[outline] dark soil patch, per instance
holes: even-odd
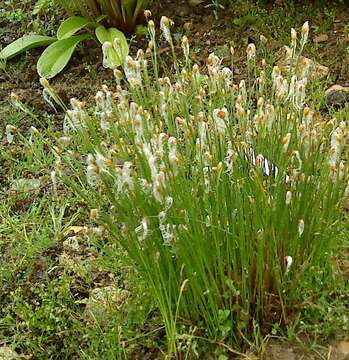
[[[172,32],[177,41],[185,32],[190,39],[193,61],[203,65],[208,54],[214,51],[220,56],[229,59],[229,45],[233,44],[236,51],[235,72],[238,79],[244,71],[245,51],[248,41],[256,41],[258,49],[260,34],[268,37],[267,51],[272,53],[283,44],[271,33],[265,33],[273,26],[263,15],[270,13],[283,15],[287,18],[294,17],[295,21],[294,27],[300,26],[299,22],[308,16],[301,4],[291,6],[278,2],[257,7],[249,8],[238,2],[236,7],[228,6],[223,10],[219,8],[216,13],[210,2],[203,2],[196,5],[195,1],[174,2],[169,0],[165,0],[153,8],[157,23],[161,15],[167,15],[175,21],[175,27]],[[76,97],[91,103],[96,92],[101,88],[102,84],[113,84],[113,77],[111,71],[103,68],[101,50],[97,43],[92,41],[82,48],[77,50],[67,68],[64,72],[51,81],[59,96],[67,103],[71,97]],[[313,29],[319,27],[324,19],[329,23],[327,31],[328,39],[325,43],[316,45],[318,50],[315,55],[318,61],[325,65],[330,67],[332,82],[344,85],[349,85],[349,55],[348,51],[349,43],[349,8],[343,3],[331,3],[332,8],[335,12],[335,16],[329,20],[328,9],[314,6],[317,15],[316,19],[310,19]],[[0,73],[0,98],[6,104],[9,100],[10,92],[16,92],[24,102],[37,111],[54,114],[54,110],[44,100],[42,96],[42,90],[36,70],[36,64],[40,51],[34,50],[8,65],[6,72]],[[18,27],[7,25],[12,30],[2,39],[11,41],[18,35]],[[136,39],[132,47],[132,52],[136,52],[138,47],[145,48],[145,39]],[[279,27],[274,33],[290,31]],[[6,118],[8,112],[3,112],[0,117]],[[256,13],[257,8],[261,13]],[[2,27],[7,26],[2,22]]]

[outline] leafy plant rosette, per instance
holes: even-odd
[[[143,11],[147,5],[148,1],[146,0],[57,0],[55,1],[64,8],[69,15],[78,14],[90,19],[95,19],[102,16],[106,27],[115,27],[124,33],[130,34],[135,30],[136,26],[143,22],[144,18],[144,14]]]
[[[116,70],[116,87],[113,92],[105,86],[96,96],[96,106],[93,112],[86,110],[81,102],[73,98],[64,123],[65,135],[55,147],[56,173],[78,193],[91,208],[91,218],[102,223],[112,234],[111,241],[118,241],[150,287],[149,295],[157,302],[166,330],[169,356],[175,355],[184,336],[206,340],[232,350],[229,346],[249,343],[252,337],[276,324],[282,327],[291,321],[296,309],[302,309],[304,297],[315,287],[320,289],[333,281],[333,254],[336,249],[343,202],[349,198],[347,155],[348,126],[342,118],[326,119],[307,105],[306,78],[298,79],[295,74],[299,56],[307,40],[309,26],[305,23],[299,44],[292,32],[292,64],[289,74],[283,75],[278,67],[258,66],[255,47],[251,43],[247,49],[247,61],[250,77],[236,85],[231,68],[222,66],[222,60],[212,53],[208,58],[205,72],[191,63],[188,39],[184,36],[181,43],[185,60],[182,65],[174,58],[176,73],[166,77],[151,79],[149,65],[140,49],[136,60],[128,55],[124,67],[126,83]],[[154,23],[149,21],[150,44],[147,53],[152,55],[152,73],[159,73]],[[174,51],[169,19],[161,18],[161,30]],[[54,92],[47,82],[43,82],[49,91]]]
[[[77,46],[84,41],[93,39],[94,37],[90,31],[80,34],[80,30],[89,30],[94,29],[96,37],[103,46],[106,42],[110,43],[108,50],[108,57],[111,62],[105,66],[116,67],[121,65],[128,54],[129,49],[127,41],[124,34],[114,27],[106,28],[98,23],[83,17],[76,16],[72,16],[61,23],[58,29],[56,38],[47,36],[37,35],[26,35],[18,39],[4,48],[0,53],[0,60],[8,60],[28,50],[35,48],[48,46],[41,55],[37,64],[37,70],[40,77],[48,79],[53,78],[65,68],[72,56]],[[115,41],[117,42],[117,47],[114,47]]]
[[[83,16],[89,19],[94,20],[102,16],[106,26],[111,27],[116,27],[124,33],[129,34],[134,31],[139,24],[143,23],[144,19],[144,15],[143,11],[149,2],[146,0],[79,0],[37,0],[33,9],[33,15],[37,15],[44,11],[50,4],[55,3],[63,7],[70,16],[75,15]]]

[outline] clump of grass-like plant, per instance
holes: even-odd
[[[150,293],[158,304],[166,328],[169,356],[176,354],[179,338],[178,323],[196,336],[218,344],[237,345],[250,341],[253,335],[275,324],[281,325],[289,324],[296,307],[301,308],[301,296],[310,286],[319,286],[332,277],[332,253],[335,248],[343,198],[348,197],[348,167],[346,162],[348,129],[346,123],[335,119],[325,119],[307,105],[306,78],[298,79],[295,74],[299,55],[305,44],[308,33],[307,23],[303,27],[299,46],[292,31],[292,60],[289,75],[282,75],[278,67],[257,66],[256,49],[252,44],[246,49],[250,79],[235,84],[231,67],[222,67],[222,60],[212,53],[208,58],[206,70],[202,70],[190,60],[188,39],[183,37],[181,45],[184,52],[183,64],[174,59],[175,74],[153,79],[149,73],[159,74],[154,24],[149,21],[150,45],[146,53],[152,56],[151,66],[141,50],[135,59],[127,57],[124,67],[125,81],[120,70],[115,70],[116,86],[113,90],[106,87],[96,95],[96,107],[93,113],[88,112],[80,101],[72,100],[65,122],[66,135],[55,150],[57,158],[57,173],[64,177],[89,204],[93,219],[98,219],[110,230],[114,240],[122,246],[150,287]],[[161,24],[163,34],[174,50],[168,19],[163,17]],[[71,177],[65,176],[68,166]]]

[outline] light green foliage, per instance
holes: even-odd
[[[126,39],[122,32],[121,32],[115,28],[106,28],[103,26],[97,26],[95,33],[97,38],[102,45],[106,44],[110,44],[110,46],[103,49],[104,61],[104,66],[106,67],[115,68],[123,64],[129,52],[129,47]]]
[[[85,28],[90,24],[90,20],[87,19],[83,17],[73,16],[62,22],[57,31],[57,39],[59,40],[68,38],[75,34],[79,31]]]
[[[60,184],[56,188],[51,178],[51,172],[54,168],[57,158],[52,151],[51,139],[59,138],[62,134],[55,129],[50,119],[45,118],[45,130],[31,128],[30,124],[36,124],[37,120],[21,113],[14,113],[13,117],[6,120],[14,126],[22,128],[16,132],[12,144],[6,143],[5,130],[2,126],[0,132],[2,140],[0,155],[0,180],[2,189],[0,197],[0,333],[2,341],[12,346],[22,356],[33,356],[37,359],[57,358],[64,359],[78,358],[85,359],[128,359],[131,353],[137,349],[137,342],[132,339],[142,335],[141,328],[151,306],[144,286],[128,263],[123,261],[122,250],[111,243],[103,236],[96,234],[97,224],[88,220],[84,207],[79,199],[68,189]],[[130,292],[128,302],[117,308],[109,305],[103,322],[86,316],[85,309],[91,291],[97,287],[103,287],[106,282],[118,289],[119,285]],[[72,225],[83,225],[90,230],[84,235],[78,235],[80,250],[75,252],[66,247],[64,243],[69,237],[74,235],[70,229]],[[40,185],[25,188],[16,185],[35,182]],[[122,341],[129,341],[126,350]],[[139,286],[137,291],[132,290]]]
[[[50,2],[50,0],[37,0],[34,6],[33,11],[33,15],[37,15],[41,12],[47,7]]]
[[[5,47],[0,53],[0,61],[3,62],[16,56],[30,49],[50,45],[42,54],[37,65],[38,72],[41,77],[52,78],[62,71],[68,63],[72,56],[77,45],[82,41],[93,38],[89,33],[74,36],[77,32],[91,28],[97,30],[97,38],[100,40],[106,38],[113,44],[117,38],[121,45],[108,50],[108,56],[110,65],[117,66],[121,65],[128,53],[128,45],[124,34],[120,31],[114,28],[106,29],[98,24],[98,20],[103,20],[102,16],[91,18],[72,16],[62,22],[58,29],[56,38],[38,35],[25,35]],[[40,3],[39,9],[34,9],[39,11],[43,5]],[[108,35],[101,36],[105,33]],[[103,45],[104,41],[100,43]]]
[[[0,10],[0,17],[3,17],[8,19],[9,20],[14,23],[23,21],[26,17],[26,12],[21,8],[17,6],[16,5],[15,1],[11,0],[4,0],[1,5]]]
[[[12,58],[21,53],[33,48],[40,47],[44,47],[56,41],[56,39],[51,37],[38,35],[26,35],[19,39],[18,39],[9,45],[4,48],[0,53],[0,59],[4,60]]]
[[[37,65],[38,73],[41,77],[46,78],[51,78],[55,76],[62,71],[69,61],[77,45],[82,41],[91,37],[87,34],[82,34],[84,35],[72,36],[59,40],[54,43],[45,50],[42,54],[38,61]]]

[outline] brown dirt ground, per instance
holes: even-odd
[[[228,58],[228,50],[229,44],[233,44],[236,50],[235,71],[238,79],[244,71],[245,51],[249,38],[257,39],[257,48],[259,35],[263,34],[269,38],[268,50],[273,51],[283,45],[278,41],[261,32],[267,29],[255,24],[246,23],[239,27],[233,26],[231,21],[238,16],[241,9],[240,4],[237,10],[231,7],[224,9],[220,9],[216,19],[212,7],[205,7],[211,3],[205,0],[196,5],[194,1],[177,2],[166,0],[156,4],[153,14],[158,14],[155,20],[159,20],[160,15],[167,15],[175,21],[173,32],[175,38],[179,38],[185,31],[191,42],[193,60],[202,65],[210,52],[214,51]],[[102,67],[102,56],[100,47],[92,41],[85,46],[78,49],[64,72],[51,81],[60,97],[66,102],[73,97],[92,101],[94,95],[104,83],[112,83],[112,73]],[[36,70],[36,62],[41,50],[34,50],[15,61],[11,61],[6,72],[0,72],[0,103],[8,104],[10,92],[16,92],[26,104],[38,111],[53,114],[54,110],[42,99],[42,90]],[[336,5],[336,17],[331,25],[331,29],[326,32],[329,37],[327,41],[319,46],[317,60],[331,69],[332,82],[344,85],[349,85],[349,56],[346,49],[349,44],[349,32],[347,28],[349,23],[349,7],[344,4]],[[263,11],[273,11],[277,7],[287,16],[293,16],[297,6],[291,10],[286,2],[276,1],[265,5]],[[6,44],[12,41],[19,36],[18,29],[14,26],[0,41]],[[132,43],[132,51],[146,47],[144,39],[136,38]],[[6,117],[7,111],[0,111],[0,119]]]

